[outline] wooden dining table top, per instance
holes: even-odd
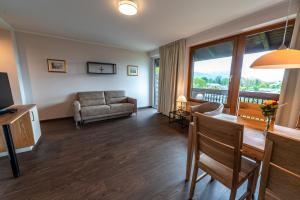
[[[266,125],[265,122],[248,119],[243,118],[227,114],[220,114],[215,116],[214,117],[214,118],[237,123],[244,125],[243,146],[242,148],[243,154],[247,156],[256,160],[262,161],[264,153],[266,137],[265,134],[266,134],[264,130]],[[283,135],[287,137],[300,138],[300,130],[285,127],[277,125],[273,125],[270,129],[272,132]]]

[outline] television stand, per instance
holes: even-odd
[[[15,113],[19,110],[15,108],[10,108],[6,109],[0,110],[0,115],[1,115],[8,113]]]

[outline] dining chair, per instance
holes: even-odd
[[[190,106],[190,112],[193,113],[197,112],[200,113],[210,116],[214,116],[222,113],[223,112],[224,106],[222,103],[212,102],[206,102],[199,105],[196,105]],[[187,182],[190,178],[192,160],[194,149],[194,145],[193,140],[194,142],[194,137],[191,124],[189,125],[188,138],[187,155],[186,174],[186,180]],[[190,120],[192,123],[193,119],[193,118],[191,114]]]
[[[262,170],[260,186],[259,191],[259,200],[293,200],[300,199],[300,136],[296,134],[296,137],[288,137],[280,135],[277,133],[268,132],[267,135],[265,149],[265,153]]]
[[[207,175],[210,175],[213,179],[217,180],[230,189],[231,189],[230,196],[230,200],[234,200],[236,196],[237,190],[241,184],[248,180],[247,190],[240,199],[251,199],[254,192],[252,186],[254,180],[259,171],[259,164],[253,161],[243,157],[241,152],[243,137],[244,126],[240,124],[230,122],[218,119],[198,113],[193,113],[194,123],[194,131],[196,136],[195,153],[195,160],[192,181],[190,191],[190,199],[192,199],[194,194],[196,183],[202,179]],[[198,168],[205,172],[198,177]]]

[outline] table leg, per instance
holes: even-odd
[[[180,118],[181,128],[184,128],[184,119],[181,115]]]
[[[186,172],[186,181],[189,181],[190,176],[191,172],[193,157],[194,148],[193,133],[193,127],[190,123],[188,133],[188,138],[187,155]]]
[[[11,133],[10,126],[8,125],[3,125],[3,130],[6,142],[8,153],[10,161],[13,174],[14,177],[18,177],[20,176],[20,172],[17,158],[13,141]]]
[[[261,167],[261,163],[263,162],[259,161],[257,161],[255,162],[259,164],[259,167],[258,167],[256,172],[255,173],[253,182],[252,187],[253,194],[252,195],[252,199],[254,199],[254,197],[257,185],[259,174]]]

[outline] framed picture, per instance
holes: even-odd
[[[128,65],[127,68],[127,75],[130,76],[138,76],[138,66]]]
[[[116,64],[110,63],[91,62],[87,62],[87,73],[90,74],[105,74],[103,75],[115,74],[117,73],[116,68]]]
[[[47,59],[48,68],[48,72],[66,73],[67,72],[66,65],[66,61],[64,60],[51,59]]]

